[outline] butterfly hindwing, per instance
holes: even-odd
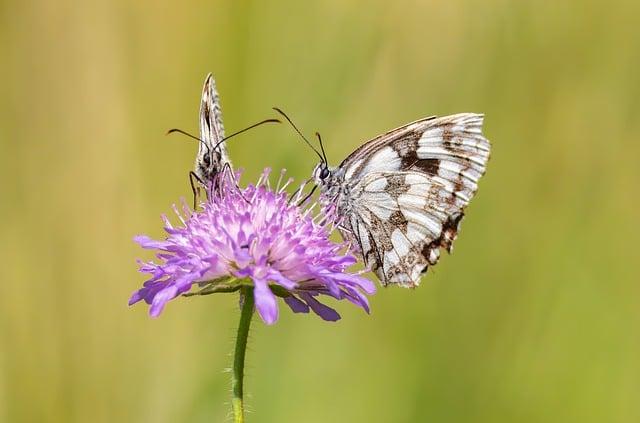
[[[451,243],[456,237],[458,224],[462,216],[457,206],[442,200],[452,197],[452,193],[444,186],[431,180],[421,172],[408,171],[388,173],[380,172],[369,174],[355,185],[352,190],[351,217],[350,225],[352,238],[360,248],[366,264],[371,266],[383,283],[397,283],[403,286],[414,286],[428,266],[438,262],[440,248],[450,249]]]

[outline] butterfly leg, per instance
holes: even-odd
[[[297,203],[298,207],[302,206],[313,194],[318,187],[318,185],[314,185],[314,186],[310,192],[300,201]]]
[[[224,178],[228,178],[234,185],[237,191],[244,200],[249,204],[249,200],[244,196],[240,187],[236,179],[232,169],[229,163],[225,162],[222,169],[221,173],[221,177],[219,181],[219,193],[224,188],[222,183]]]
[[[311,178],[307,180],[291,194],[288,200],[287,204],[290,204],[294,198],[299,195],[299,194],[306,186],[311,180]]]
[[[203,181],[192,171],[190,171],[189,174],[189,178],[192,191],[194,199],[194,211],[196,210],[198,201],[200,196],[200,186],[197,185],[197,183],[204,185]]]

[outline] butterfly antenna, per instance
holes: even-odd
[[[205,142],[201,139],[187,132],[180,129],[174,128],[169,130],[168,130],[166,134],[167,135],[174,133],[179,133],[198,141],[207,149],[207,155],[209,151],[209,148]]]
[[[319,133],[317,131],[315,134],[318,139],[322,154],[323,155],[325,164],[327,164],[328,163],[325,151],[323,145],[321,137]]]
[[[294,129],[306,143],[318,156],[323,162],[325,161],[323,157],[318,151],[317,149],[313,147],[313,146],[296,126],[288,116],[280,109],[276,107],[273,107],[273,111],[274,110],[285,118],[290,124]]]
[[[213,148],[215,150],[221,144],[231,138],[242,133],[259,126],[264,124],[271,123],[281,123],[281,121],[277,119],[266,119],[234,133],[226,137],[225,137],[216,144]]]

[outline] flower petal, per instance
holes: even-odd
[[[278,309],[275,296],[270,290],[266,281],[259,279],[254,279],[254,296],[256,308],[261,318],[266,324],[270,325],[276,322],[278,318]]]
[[[176,297],[178,291],[177,287],[171,285],[157,293],[153,299],[150,309],[150,316],[155,318],[159,316],[163,309],[166,303],[170,300]]]
[[[285,297],[284,300],[286,304],[290,307],[293,312],[298,313],[308,313],[309,311],[309,306],[302,301],[295,297],[296,296],[290,295],[292,296]]]
[[[344,297],[353,304],[358,306],[364,309],[368,313],[370,313],[369,303],[367,297],[360,292],[356,289],[349,288],[345,288],[345,293]]]
[[[138,290],[133,293],[128,301],[128,305],[130,306],[142,300],[143,298],[140,291],[142,290]]]
[[[329,321],[336,321],[341,318],[339,314],[333,309],[319,302],[308,293],[303,293],[299,295],[310,307],[314,312],[324,320]]]
[[[291,290],[295,289],[298,285],[297,283],[285,277],[277,270],[271,269],[268,276],[268,280],[272,280],[287,289]]]
[[[148,249],[164,249],[167,245],[167,241],[156,241],[145,235],[136,235],[133,240],[137,243],[143,248]]]
[[[325,273],[326,276],[347,285],[355,286],[361,289],[366,293],[370,295],[374,294],[376,290],[375,284],[369,280],[361,276],[344,273],[331,273],[327,274]]]

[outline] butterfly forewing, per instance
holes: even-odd
[[[333,173],[340,176],[331,180],[334,186],[323,187],[327,192],[338,187],[336,195],[328,198],[336,203],[340,216],[346,216],[342,223],[342,235],[359,246],[366,263],[375,271],[383,284],[398,284],[404,286],[416,286],[429,265],[434,265],[438,262],[441,247],[450,251],[466,207],[477,190],[477,182],[484,172],[490,151],[490,144],[482,134],[483,115],[466,113],[438,118],[426,118],[393,130],[366,143],[345,159]]]

